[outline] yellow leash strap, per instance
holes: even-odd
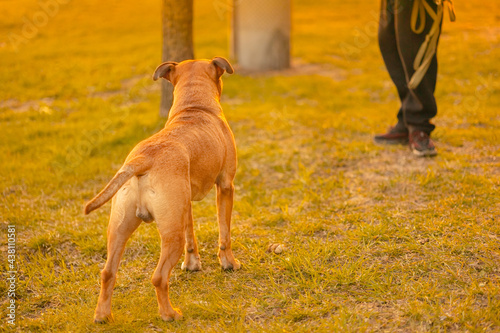
[[[427,71],[436,52],[439,35],[440,26],[443,18],[443,8],[446,3],[451,21],[455,21],[456,18],[453,6],[452,0],[434,0],[437,5],[436,13],[426,0],[414,0],[411,19],[411,27],[414,33],[418,34],[422,33],[425,28],[426,22],[426,11],[433,20],[433,24],[417,54],[413,66],[415,71],[410,80],[407,86],[411,89],[417,88]],[[419,21],[419,25],[417,28],[417,21]]]
[[[450,19],[451,22],[455,22],[456,18],[453,2],[453,0],[442,0],[441,2],[447,5],[448,12]]]

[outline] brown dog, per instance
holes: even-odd
[[[178,261],[185,246],[185,259],[181,269],[192,270],[201,270],[201,264],[193,229],[191,202],[203,199],[215,183],[217,199],[217,212],[219,227],[219,259],[223,269],[240,269],[240,263],[234,258],[231,248],[230,227],[234,188],[233,183],[237,162],[236,149],[233,135],[224,116],[219,102],[222,89],[221,77],[224,72],[233,73],[233,69],[227,59],[216,57],[211,60],[190,60],[179,63],[167,62],[157,66],[152,79],[164,78],[174,84],[174,101],[165,128],[149,138],[141,142],[131,151],[122,167],[102,191],[85,206],[85,215],[96,209],[113,197],[107,236],[107,262],[101,274],[101,290],[94,318],[97,323],[112,319],[111,308],[111,299],[117,271],[126,242],[142,221],[147,222],[156,221],[161,238],[161,256],[151,280],[156,289],[160,316],[165,320],[180,319],[181,313],[173,309],[169,299],[168,284],[171,271]]]

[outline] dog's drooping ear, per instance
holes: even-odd
[[[231,74],[235,73],[231,65],[228,60],[222,57],[214,57],[211,62],[216,68],[218,76],[220,77],[224,72],[225,71],[230,74]]]
[[[155,80],[155,81],[160,78],[163,78],[171,82],[171,80],[170,76],[171,72],[175,67],[179,63],[175,62],[164,62],[157,67],[153,75],[153,80]]]

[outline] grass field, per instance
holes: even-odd
[[[155,292],[150,280],[160,252],[158,233],[154,224],[142,225],[129,241],[119,272],[113,302],[115,322],[97,326],[92,320],[99,290],[99,275],[106,257],[105,241],[109,204],[87,217],[82,214],[83,205],[103,187],[120,166],[132,146],[162,128],[165,120],[159,118],[159,86],[150,76],[160,61],[160,1],[146,0],[139,2],[83,0],[60,5],[43,25],[31,31],[24,26],[40,17],[41,6],[36,0],[7,0],[0,2],[0,112],[1,268],[7,272],[7,225],[15,225],[17,240],[17,317],[15,329],[19,332],[332,332],[429,332],[500,332],[500,160],[499,5],[495,2],[456,1],[457,21],[451,24],[446,17],[439,50],[440,68],[436,95],[439,108],[434,135],[439,155],[432,159],[415,159],[406,147],[382,147],[372,144],[372,136],[393,123],[399,103],[378,51],[376,33],[378,1],[293,1],[293,69],[280,73],[225,76],[222,104],[237,141],[239,159],[232,233],[234,252],[244,266],[237,272],[221,271],[216,255],[218,234],[213,190],[205,200],[194,204],[195,231],[199,242],[203,271],[194,273],[181,272],[179,261],[171,277],[171,300],[185,314],[182,321],[164,324],[158,316]],[[223,1],[195,1],[195,55],[199,58],[228,55],[228,21]],[[7,283],[0,283],[2,331],[12,329],[7,323]],[[270,243],[283,243],[287,248],[279,255],[265,251]]]

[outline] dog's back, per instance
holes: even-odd
[[[223,85],[220,77],[225,70],[232,73],[232,67],[227,63],[219,65],[213,61],[205,61],[186,61],[179,64],[171,62],[160,65],[155,72],[154,79],[162,77],[168,80],[174,84],[174,101],[165,128],[151,137],[139,143],[131,152],[122,167],[104,189],[85,206],[85,213],[87,214],[103,205],[133,176],[144,177],[153,169],[160,174],[180,172],[181,164],[188,171],[191,192],[190,200],[202,200],[213,186],[217,178],[233,178],[236,170],[236,149],[233,135],[223,114],[219,100]],[[145,182],[146,178],[138,182],[139,186],[146,183],[154,187],[164,181],[155,178],[154,183]],[[143,216],[145,221],[150,219],[145,210],[140,213],[138,208],[138,215]],[[138,189],[141,193],[145,191]]]

